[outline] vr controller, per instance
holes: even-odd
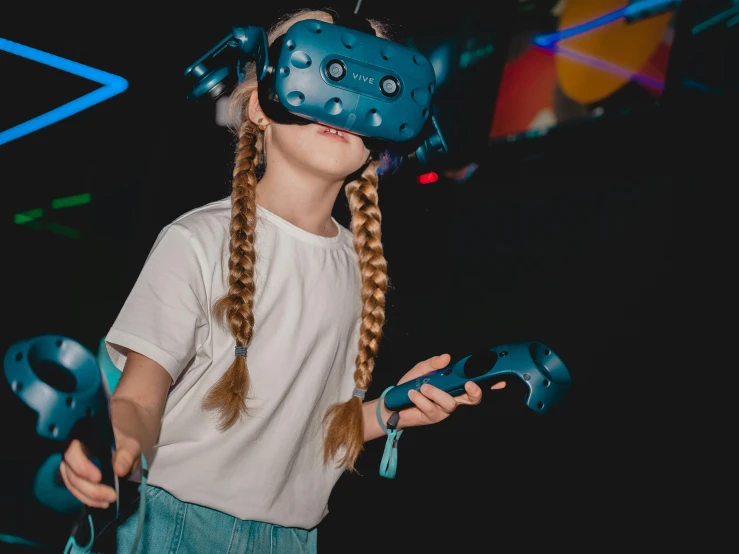
[[[119,481],[113,470],[112,459],[116,448],[109,407],[110,392],[105,377],[92,353],[74,340],[58,335],[44,335],[13,343],[4,356],[4,374],[14,395],[37,416],[34,430],[38,440],[52,445],[52,452],[36,473],[33,493],[36,501],[58,512],[62,506],[76,517],[70,537],[78,545],[89,549],[119,515],[120,495]],[[101,471],[102,482],[116,489],[118,500],[106,509],[90,508],[77,501],[67,490],[59,474],[59,465],[62,453],[73,439],[79,439],[86,448],[88,455]],[[99,552],[106,551],[100,543],[94,549]]]
[[[422,385],[428,383],[454,396],[464,393],[465,382],[471,381],[481,386],[494,383],[508,376],[515,376],[521,379],[528,389],[525,399],[526,405],[536,413],[546,414],[553,405],[560,403],[571,384],[571,377],[568,369],[556,353],[542,343],[535,341],[523,341],[500,345],[466,357],[441,369],[394,387],[387,392],[384,398],[386,408],[391,411],[397,411],[413,406],[408,396],[408,392],[413,389],[418,391]]]
[[[334,24],[312,19],[297,21],[269,47],[264,29],[257,27],[233,27],[230,34],[184,71],[185,76],[195,81],[187,98],[197,101],[203,98],[215,100],[230,92],[246,76],[246,64],[253,61],[257,78],[260,105],[268,117],[280,123],[301,124],[318,123],[361,136],[371,151],[388,150],[392,153],[416,158],[422,166],[427,165],[432,157],[449,150],[433,114],[432,99],[436,84],[434,69],[428,59],[417,50],[378,36],[365,19],[344,16],[336,21],[353,25]]]

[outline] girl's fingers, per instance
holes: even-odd
[[[432,404],[434,404],[444,412],[448,414],[452,412],[456,407],[457,403],[454,397],[436,387],[426,384],[422,386],[420,390],[423,395],[432,401]]]
[[[92,482],[100,482],[102,475],[100,471],[89,459],[85,453],[80,440],[74,439],[70,444],[64,453],[64,460],[70,469],[78,476]]]
[[[409,391],[409,398],[429,422],[438,422],[448,417],[449,413],[443,409],[435,402],[426,396],[426,391],[422,387],[423,393],[413,390]],[[433,387],[429,388],[440,392],[442,394],[447,394]],[[433,394],[431,391],[429,394]]]
[[[418,363],[407,373],[403,377],[397,384],[401,384],[436,370],[441,369],[449,364],[450,360],[450,355],[445,353],[445,354],[434,356]]]
[[[120,477],[126,476],[133,468],[134,462],[135,460],[133,455],[128,451],[124,449],[119,449],[114,453],[113,463],[113,467],[116,474]]]
[[[74,473],[74,472],[64,460],[60,465],[60,472],[63,481],[70,492],[85,505],[98,508],[107,508],[111,502],[115,502],[116,496],[115,491],[109,486],[97,483],[91,482]]]

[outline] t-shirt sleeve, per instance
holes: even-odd
[[[119,369],[123,369],[128,352],[134,351],[148,357],[163,366],[175,380],[195,355],[198,349],[204,342],[207,331],[206,297],[202,266],[195,243],[185,230],[176,226],[168,226],[160,232],[130,293],[106,337],[106,346],[112,362]]]

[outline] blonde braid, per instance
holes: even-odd
[[[377,169],[380,162],[375,160],[368,165],[359,178],[346,186],[346,193],[351,213],[351,229],[354,235],[354,247],[358,257],[362,283],[361,296],[363,304],[358,353],[356,357],[354,377],[357,388],[367,390],[372,380],[372,373],[382,337],[382,331],[385,320],[385,295],[388,284],[386,262],[381,241],[381,214],[378,203],[378,182]],[[356,460],[364,446],[364,437],[362,399],[354,395],[349,401],[332,405],[325,415],[326,433],[324,444],[324,463],[335,457],[343,447],[345,453],[338,463],[349,470],[354,470]]]
[[[232,208],[230,226],[230,255],[228,265],[228,293],[216,302],[213,309],[215,320],[227,322],[238,346],[247,347],[252,337],[254,326],[253,306],[255,293],[254,270],[255,264],[256,192],[257,180],[255,172],[261,156],[262,140],[251,122],[245,122],[240,131],[232,182]],[[250,383],[246,356],[235,356],[228,370],[209,391],[202,402],[204,409],[218,409],[221,431],[230,428],[242,415],[247,413],[246,399],[248,395]]]

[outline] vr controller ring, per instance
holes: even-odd
[[[56,335],[45,335],[13,344],[6,352],[4,360],[4,374],[16,396],[38,414],[36,433],[41,437],[56,440],[66,440],[77,422],[82,419],[94,415],[100,408],[98,394],[103,382],[97,362],[90,352],[75,341]],[[56,388],[41,378],[40,373],[52,381],[51,376],[56,375]],[[66,386],[73,380],[73,386]]]

